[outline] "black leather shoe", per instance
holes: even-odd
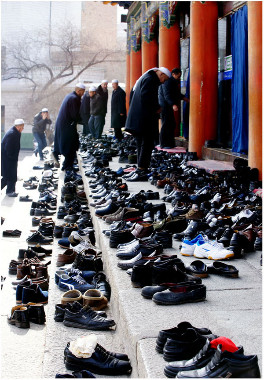
[[[30,304],[24,305],[28,307],[29,321],[38,324],[44,324],[46,320],[45,312],[44,310],[44,306],[41,304],[32,304],[28,303]]]
[[[29,316],[27,307],[20,305],[18,306],[16,306],[11,309],[11,313],[10,317],[7,317],[7,322],[10,324],[20,328],[28,328],[30,327]]]
[[[100,291],[104,297],[105,296],[110,302],[111,294],[111,288],[109,283],[106,279],[106,277],[104,273],[102,272],[97,272],[99,273],[95,274],[91,283],[93,286],[94,284],[94,288],[100,290]]]
[[[206,286],[201,284],[197,284],[193,283],[193,284],[187,283],[189,284],[183,285],[179,284],[171,287],[168,289],[161,292],[155,293],[152,299],[156,304],[163,305],[176,305],[184,303],[204,301],[206,298]],[[201,278],[196,278],[199,279]]]
[[[57,374],[56,373],[55,378],[95,378],[95,376],[89,371],[85,370],[81,370],[79,371],[74,371],[71,376],[71,374]]]
[[[94,352],[90,358],[78,358],[70,352],[70,351],[66,346],[64,360],[66,368],[69,370],[76,371],[85,369],[97,374],[112,376],[117,376],[131,373],[132,369],[131,365],[129,361],[121,360],[117,359],[116,357],[109,354],[108,351],[101,349],[100,345],[97,345]]]
[[[237,351],[233,353],[226,351],[222,352],[221,345],[218,345],[215,353],[211,360],[205,367],[198,369],[190,371],[182,371],[178,372],[176,378],[222,378],[230,377],[235,378],[260,378],[260,372],[258,364],[258,359],[257,355],[252,355],[246,356],[242,354],[237,353]]]
[[[180,282],[193,281],[198,284],[201,283],[201,279],[185,273],[185,268],[183,262],[178,258],[174,259],[169,259],[165,261],[153,265],[152,278],[152,285],[158,285],[165,282],[179,283]]]
[[[162,354],[164,346],[168,338],[176,340],[188,331],[186,330],[191,328],[191,329],[195,330],[198,334],[203,335],[210,335],[212,334],[211,330],[210,330],[206,328],[199,328],[192,326],[192,324],[187,321],[184,321],[180,323],[175,327],[168,329],[160,330],[156,341],[156,350],[157,352]]]

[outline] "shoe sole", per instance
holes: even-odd
[[[189,254],[181,252],[180,253],[181,255],[189,257],[191,256],[195,256],[194,255],[193,253]]]
[[[127,375],[131,373],[132,372],[132,368],[123,373],[117,369],[110,369],[108,368],[104,370],[98,367],[97,368],[91,367],[88,366],[90,365],[77,365],[73,363],[67,362],[67,356],[65,360],[64,358],[64,362],[66,369],[73,371],[79,371],[84,369],[100,375],[114,376]]]
[[[224,257],[218,258],[213,258],[213,256],[208,256],[208,259],[216,261],[219,260],[223,260],[234,257],[234,253],[230,254],[229,254]]]
[[[71,327],[85,329],[96,331],[101,330],[106,330],[110,329],[110,328],[115,326],[115,323],[108,326],[101,325],[95,326],[88,326],[78,323],[65,320],[63,320],[63,324],[66,326]]]
[[[193,300],[189,300],[178,302],[166,302],[156,301],[156,300],[152,298],[155,303],[161,305],[175,305],[187,303],[201,302],[205,300],[207,298],[205,297],[202,298]]]

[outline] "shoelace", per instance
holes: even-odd
[[[78,284],[83,285],[87,284],[85,280],[78,274],[77,276],[73,276],[72,279],[74,279]]]

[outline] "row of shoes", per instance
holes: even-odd
[[[247,378],[260,378],[260,373],[257,355],[245,355],[244,350],[242,346],[237,346],[233,341],[226,337],[213,334],[208,328],[197,328],[191,325],[191,323],[185,321],[180,323],[175,327],[159,331],[156,341],[156,351],[163,355],[164,360],[169,362],[164,369],[164,374],[170,378],[207,378],[224,377]]]

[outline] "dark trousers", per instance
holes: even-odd
[[[83,133],[84,135],[88,135],[90,132],[91,134],[88,122],[86,123],[84,123],[83,126]]]
[[[176,126],[176,124],[174,114],[172,107],[164,107],[162,110],[161,114],[162,122],[162,126],[160,132],[160,136],[159,140],[161,148],[166,147],[174,147],[175,145],[174,137],[174,133]]]
[[[89,128],[92,135],[92,137],[97,139],[101,137],[103,130],[105,122],[105,116],[101,115],[95,115],[97,116],[91,115],[88,124]]]
[[[64,155],[65,158],[63,163],[62,166],[62,170],[72,170],[73,168],[73,164],[76,156],[76,152],[75,150],[71,152],[70,152],[66,155]]]
[[[3,177],[2,176],[1,183],[1,190],[6,186],[7,186],[6,190],[6,194],[8,194],[16,191],[15,190],[16,181],[12,180],[9,180]]]
[[[44,133],[33,132],[33,135],[35,139],[37,142],[38,146],[37,151],[39,154],[41,160],[43,160],[43,155],[42,151],[47,145],[46,137]]]
[[[121,129],[122,128],[114,128],[115,138],[119,141],[121,141],[123,139],[123,135]]]
[[[137,163],[139,168],[143,168],[146,169],[148,168],[150,164],[152,151],[154,147],[154,133],[147,135],[137,136],[135,137],[137,144]]]

